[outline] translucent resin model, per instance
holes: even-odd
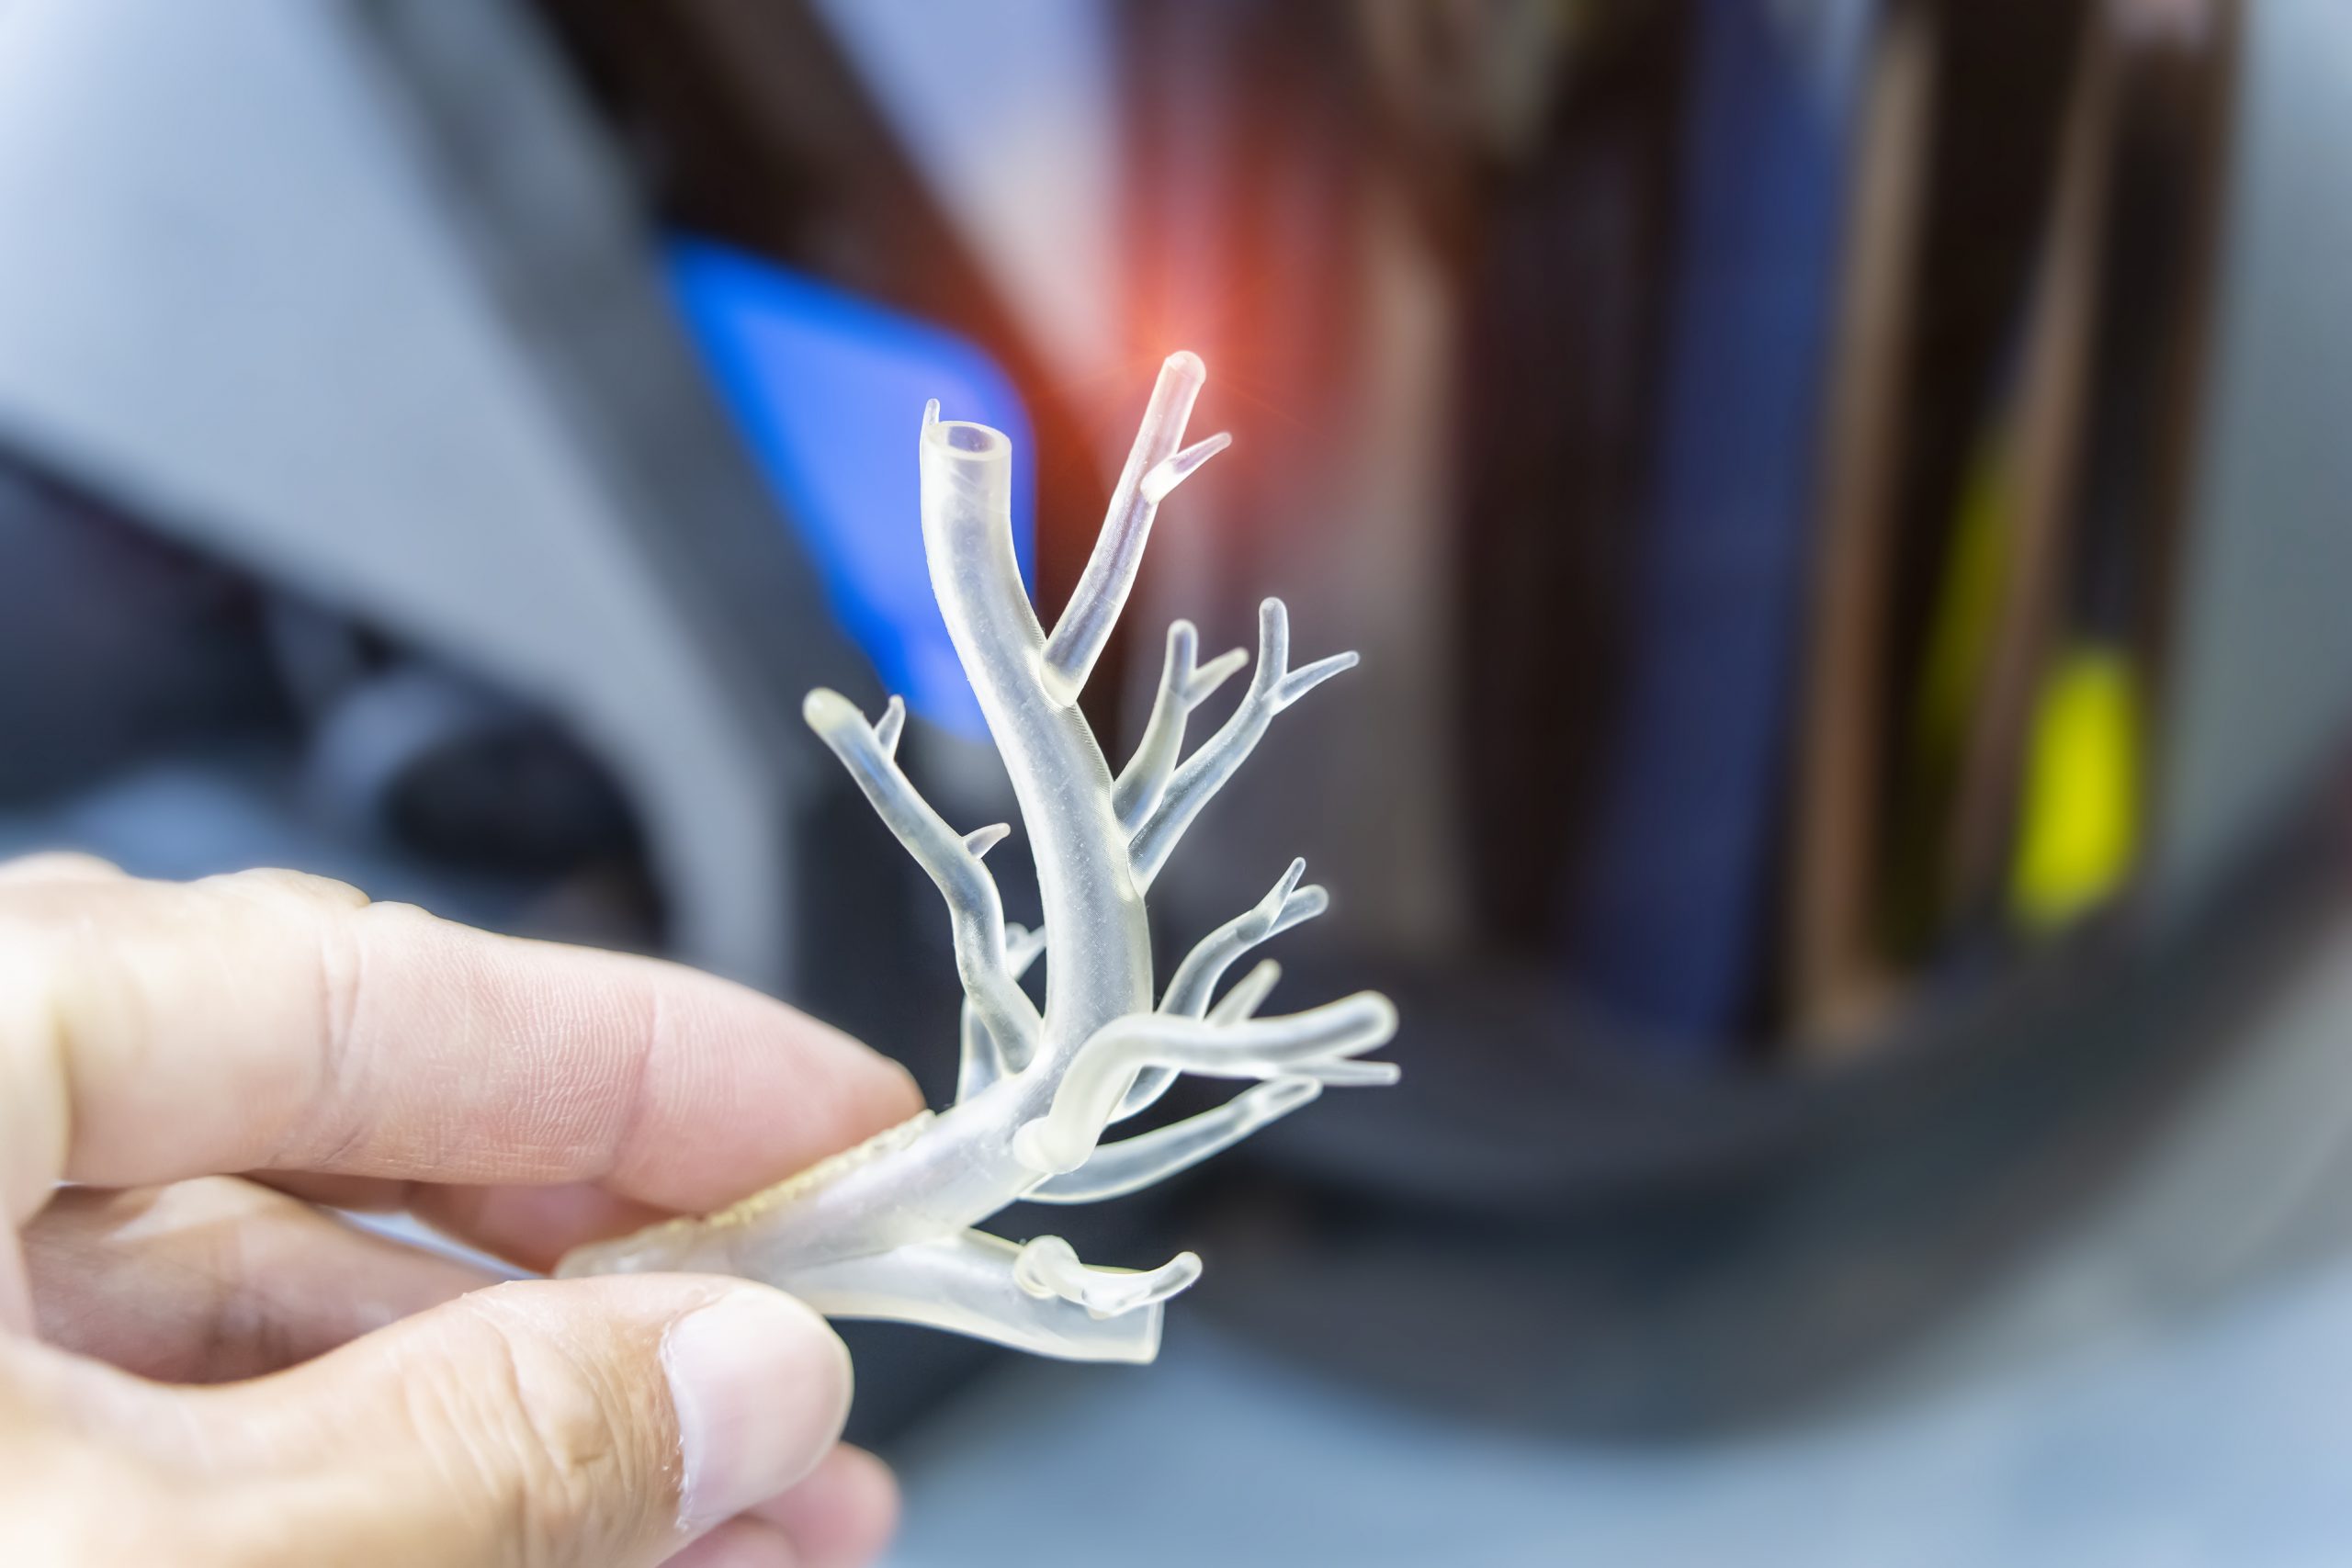
[[[1185,830],[1282,710],[1355,660],[1349,653],[1291,669],[1285,611],[1278,599],[1260,606],[1258,665],[1235,711],[1213,737],[1179,764],[1187,716],[1248,660],[1238,649],[1200,664],[1193,626],[1172,626],[1155,703],[1136,754],[1114,780],[1076,701],[1130,592],[1158,504],[1229,438],[1181,445],[1205,370],[1185,352],[1166,361],[1091,558],[1058,626],[1045,633],[1015,567],[1009,508],[1012,445],[1000,431],[925,412],[919,441],[923,540],[934,591],[1010,776],[1034,849],[1045,922],[1035,933],[1007,923],[984,855],[1010,831],[1002,823],[958,833],[916,793],[893,760],[904,713],[896,697],[873,722],[835,692],[812,691],[804,716],[946,898],[964,1000],[960,1082],[954,1108],[920,1116],[731,1209],[574,1251],[561,1273],[678,1269],[731,1273],[775,1283],[831,1315],[916,1321],[1069,1359],[1146,1361],[1157,1353],[1161,1303],[1199,1276],[1190,1252],[1148,1272],[1090,1266],[1056,1235],[1016,1244],[972,1228],[1012,1201],[1085,1202],[1123,1195],[1189,1167],[1336,1086],[1393,1083],[1394,1066],[1354,1059],[1392,1037],[1396,1019],[1386,998],[1366,992],[1290,1016],[1258,1017],[1278,969],[1263,961],[1218,996],[1225,973],[1246,952],[1322,910],[1327,898],[1293,861],[1257,906],[1200,940],[1156,999],[1144,895]],[[1221,1107],[1141,1134],[1102,1143],[1107,1125],[1151,1106],[1181,1071],[1258,1082]],[[1046,964],[1042,1013],[1020,982],[1041,956]]]

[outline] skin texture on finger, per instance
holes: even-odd
[[[216,1389],[166,1389],[24,1340],[0,1345],[0,1560],[246,1564],[378,1562],[651,1565],[754,1504],[804,1481],[831,1447],[849,1400],[849,1368],[841,1344],[808,1309],[765,1288],[677,1275],[502,1285],[452,1302],[286,1373]],[[27,1559],[17,1550],[44,1526],[107,1548]],[[704,1349],[700,1371],[672,1348],[697,1334]],[[703,1324],[725,1324],[715,1346]]]
[[[676,1549],[682,1508],[691,1524],[701,1459],[680,1425],[701,1408],[676,1405],[657,1370],[669,1363],[669,1343],[694,1314],[737,1310],[739,1303],[787,1313],[797,1325],[788,1337],[771,1329],[728,1374],[742,1385],[728,1391],[769,1420],[797,1427],[782,1447],[807,1455],[763,1490],[771,1495],[808,1475],[836,1438],[850,1396],[847,1355],[821,1321],[775,1292],[681,1277],[641,1278],[502,1286],[474,1294],[279,1376],[217,1392],[225,1416],[266,1451],[317,1474],[311,1454],[327,1453],[326,1470],[363,1478],[370,1499],[384,1496],[385,1561],[503,1562],[536,1546],[557,1562],[654,1562]],[[350,1506],[335,1486],[322,1496],[334,1510]],[[414,1443],[385,1442],[384,1432],[415,1431]],[[440,1517],[420,1529],[413,1517],[422,1506]]]
[[[287,1196],[232,1179],[207,1179],[132,1193],[69,1189],[39,1215],[27,1233],[41,1337],[58,1348],[96,1358],[141,1377],[171,1382],[212,1382],[255,1377],[306,1361],[385,1325],[490,1283],[475,1271],[353,1229]],[[899,1500],[888,1468],[868,1452],[842,1444],[793,1489],[749,1511],[782,1536],[804,1568],[850,1568],[876,1559],[895,1529]],[[751,1531],[738,1551],[780,1550],[769,1534]]]
[[[216,1382],[252,1378],[299,1364],[392,1323],[494,1281],[477,1269],[367,1234],[288,1197],[234,1179],[210,1178],[129,1192],[67,1188],[36,1216],[23,1234],[37,1333],[51,1344],[164,1382]]]
[[[295,1169],[465,1183],[593,1181],[659,1209],[707,1209],[758,1188],[912,1113],[920,1102],[904,1070],[832,1031],[748,989],[662,962],[492,936],[400,906],[373,906],[342,885],[281,873],[252,873],[182,886],[117,879],[19,879],[0,886],[0,1176],[15,1219],[39,1205],[58,1176],[104,1186],[143,1185],[234,1169]]]
[[[140,1377],[172,1382],[212,1382],[258,1376],[309,1360],[388,1322],[441,1303],[488,1282],[472,1270],[359,1232],[281,1194],[230,1179],[207,1179],[134,1193],[69,1190],[38,1217],[28,1234],[41,1336],[51,1347],[96,1358]],[[897,1483],[886,1464],[862,1450],[839,1444],[804,1481],[748,1512],[768,1527],[726,1551],[775,1554],[779,1537],[804,1568],[849,1568],[876,1561],[895,1530],[899,1506]]]

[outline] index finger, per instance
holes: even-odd
[[[302,1169],[470,1184],[597,1180],[621,1194],[669,1209],[707,1209],[766,1185],[914,1112],[920,1100],[904,1069],[836,1032],[748,988],[664,962],[492,935],[400,905],[374,905],[344,885],[287,873],[249,873],[180,886],[93,875],[0,879],[0,1190],[16,1222],[41,1205],[58,1179],[124,1187],[243,1169]]]

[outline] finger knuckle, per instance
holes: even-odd
[[[638,1404],[621,1380],[595,1356],[563,1335],[547,1331],[501,1286],[463,1301],[476,1353],[456,1359],[469,1371],[447,1381],[438,1396],[451,1406],[443,1416],[460,1440],[467,1463],[496,1517],[526,1556],[571,1550],[581,1542],[624,1540],[641,1523],[637,1517],[653,1474],[630,1436],[643,1426]]]
[[[277,868],[256,868],[201,879],[198,886],[229,894],[277,899],[346,911],[365,907],[371,901],[366,893],[352,885],[317,874]]]

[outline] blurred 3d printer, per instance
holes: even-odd
[[[1171,947],[1251,901],[1295,847],[1340,902],[1283,954],[1302,996],[1369,973],[1404,1006],[1402,1089],[1328,1100],[1150,1213],[1124,1205],[1089,1251],[1149,1253],[1163,1224],[1215,1259],[1198,1299],[1231,1327],[1338,1371],[1506,1419],[1649,1430],[1764,1413],[1870,1362],[2052,1232],[2227,1049],[2228,1027],[2341,880],[2339,793],[2352,726],[2352,389],[2351,13],[2333,0],[1131,0],[220,1],[11,0],[0,23],[0,850],[71,842],[161,875],[291,862],[500,928],[673,953],[777,992],[903,1056],[936,1092],[952,1079],[952,969],[933,901],[797,722],[808,686],[910,698],[910,764],[951,814],[992,821],[1005,794],[923,581],[910,459],[922,399],[1008,428],[1022,446],[1023,558],[1049,610],[1071,585],[1158,357],[1192,346],[1213,373],[1199,423],[1239,436],[1170,515],[1090,710],[1105,735],[1137,732],[1170,616],[1240,645],[1263,592],[1288,596],[1309,645],[1363,649],[1363,671],[1296,714],[1156,900]],[[988,1352],[876,1330],[863,1419],[887,1428]]]

